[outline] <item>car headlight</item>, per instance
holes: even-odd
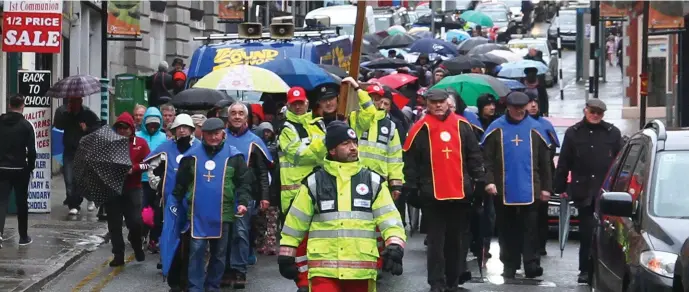
[[[640,262],[643,267],[652,272],[661,276],[669,278],[674,278],[674,273],[675,263],[678,257],[678,255],[672,253],[656,251],[646,251],[641,253],[640,258]]]

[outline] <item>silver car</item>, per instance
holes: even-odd
[[[546,84],[547,87],[551,87],[558,82],[556,76],[557,76],[559,67],[557,56],[557,51],[552,48],[547,38],[517,38],[509,41],[507,45],[512,51],[522,56],[527,56],[529,48],[535,48],[543,53],[543,58],[549,69],[545,74]]]

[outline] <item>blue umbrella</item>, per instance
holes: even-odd
[[[429,38],[426,38],[417,40],[409,47],[409,51],[412,52],[431,54],[433,53],[448,56],[454,56],[458,55],[458,53],[455,45],[451,43],[442,40]]]
[[[303,59],[288,58],[271,61],[257,66],[269,70],[275,73],[287,83],[291,87],[297,86],[302,87],[306,90],[312,90],[320,85],[328,83],[336,83],[336,82],[329,73],[310,61]]]
[[[544,64],[542,62],[530,60],[521,60],[514,62],[510,62],[502,64],[502,68],[498,74],[499,77],[512,78],[520,78],[526,76],[524,70],[528,68],[533,68],[537,69],[537,74],[539,75],[544,74],[548,71],[548,67]]]
[[[429,31],[418,31],[410,33],[411,35],[420,39],[424,39],[427,38],[433,39],[434,37],[433,33],[432,33]]]
[[[461,42],[462,41],[471,38],[470,34],[462,30],[457,29],[453,29],[446,32],[445,39],[448,41],[452,41],[453,38],[457,38],[457,40]]]
[[[513,79],[501,78],[496,78],[501,81],[511,90],[521,90],[526,88],[526,86],[522,83],[518,81]]]

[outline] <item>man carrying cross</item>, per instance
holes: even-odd
[[[182,232],[190,231],[191,238],[189,247],[188,292],[220,291],[220,283],[226,266],[226,250],[228,241],[232,236],[232,224],[236,217],[241,217],[246,213],[250,195],[253,176],[244,159],[243,154],[234,147],[226,143],[225,130],[225,123],[217,118],[210,118],[202,125],[203,139],[201,145],[196,145],[187,150],[180,162],[172,195],[183,204],[177,209],[178,213],[187,214],[188,221]],[[210,255],[206,269],[206,249],[210,244]],[[236,205],[234,196],[239,197]]]
[[[485,191],[494,196],[500,248],[500,259],[504,265],[503,278],[514,278],[516,272],[520,267],[520,261],[523,257],[525,276],[530,279],[544,274],[539,262],[537,222],[538,214],[536,200],[548,201],[552,190],[552,171],[548,141],[540,123],[527,115],[525,107],[529,102],[529,96],[520,92],[512,92],[506,96],[507,113],[490,124],[483,137],[482,142],[486,168],[486,181]]]
[[[427,256],[428,282],[432,291],[455,291],[459,285],[470,279],[470,274],[466,272],[466,253],[462,247],[463,234],[468,233],[473,181],[483,181],[484,169],[481,151],[475,134],[469,122],[464,118],[451,111],[448,102],[449,92],[442,90],[430,90],[427,94],[427,114],[411,128],[404,145],[404,179],[403,192],[408,196],[407,203],[422,210],[422,215],[428,223],[427,240],[428,249]]]

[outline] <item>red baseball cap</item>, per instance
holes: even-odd
[[[382,86],[373,84],[367,87],[366,91],[370,94],[377,94],[381,96],[383,96],[385,91]]]
[[[305,90],[301,87],[293,87],[288,90],[287,95],[287,103],[290,104],[297,101],[306,101],[307,99]]]

